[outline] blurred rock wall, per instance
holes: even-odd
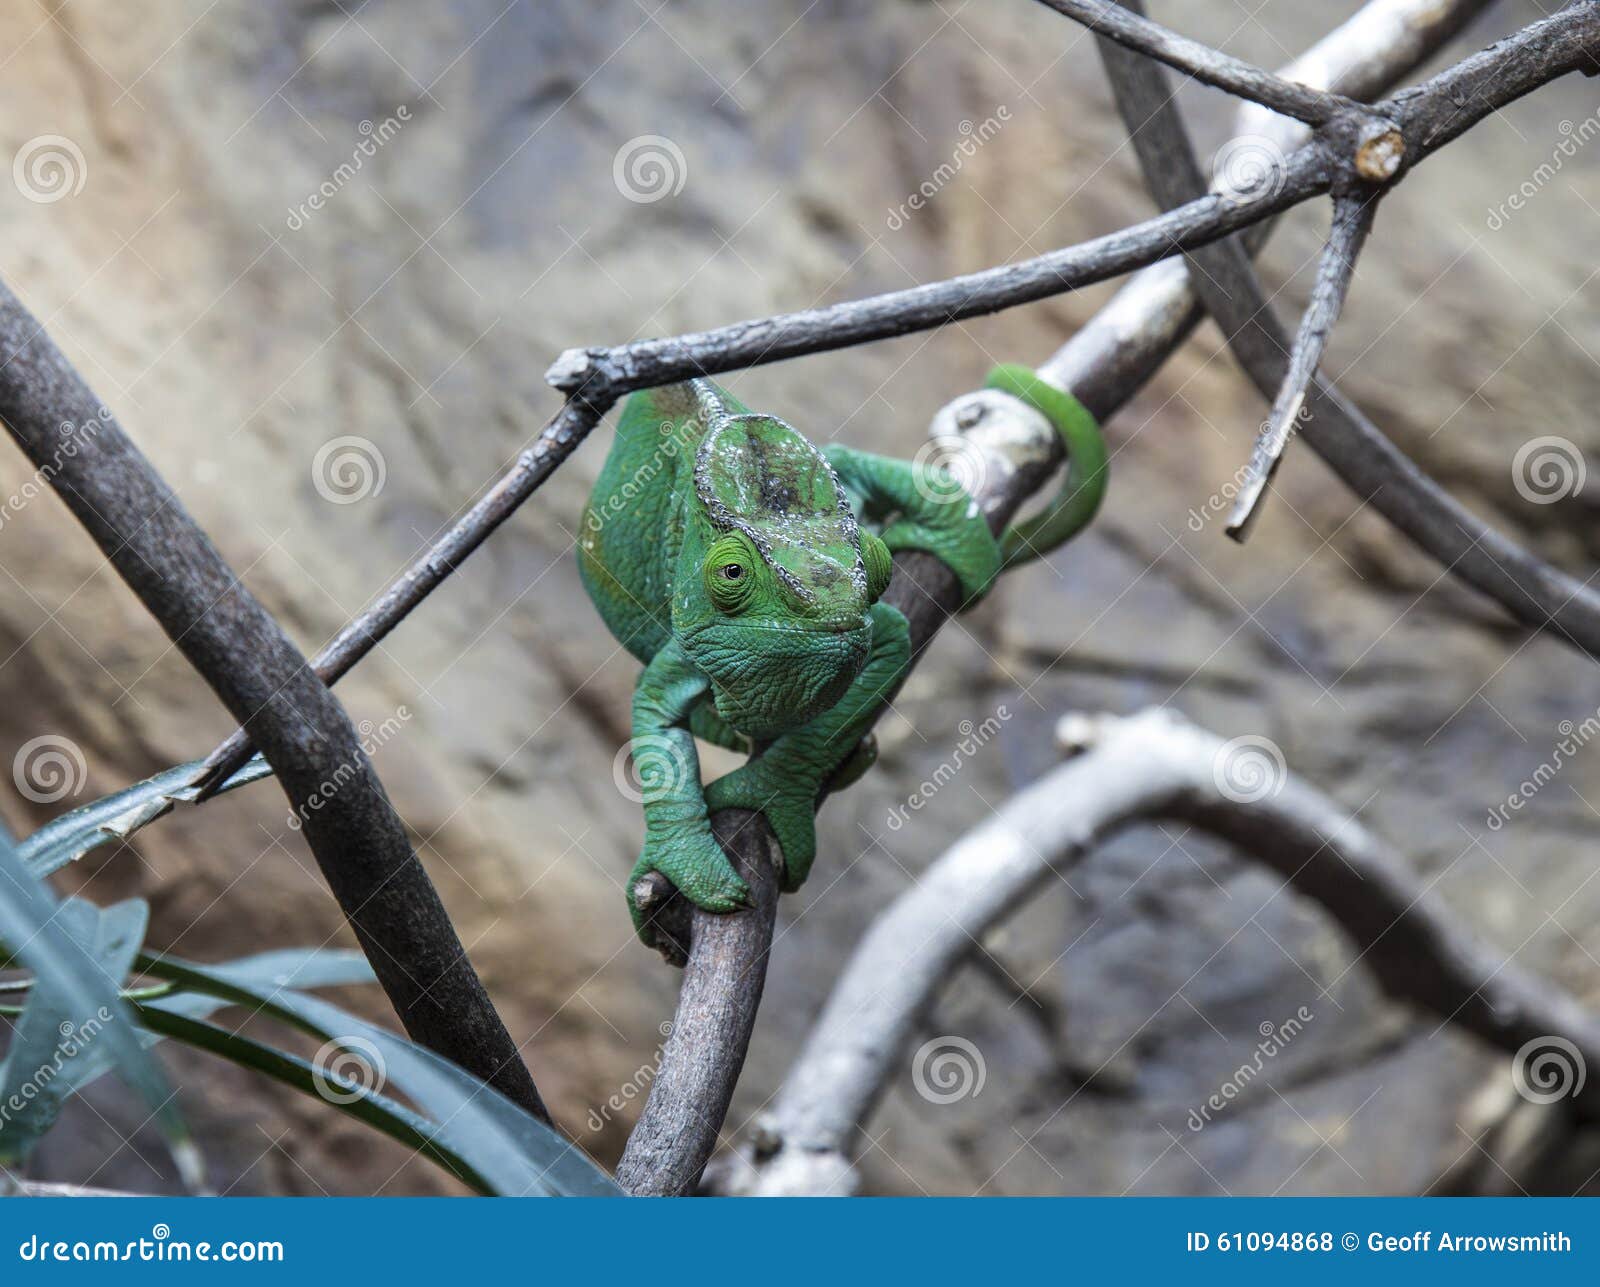
[[[140,7],[106,0],[41,0],[0,9],[0,155],[17,161],[0,194],[0,268],[307,652],[334,633],[502,468],[558,405],[540,374],[564,346],[662,334],[877,292],[1039,253],[1150,213],[1089,39],[1038,5],[821,0],[817,3],[222,0]],[[1115,423],[1111,495],[1092,533],[1008,582],[934,646],[883,728],[881,769],[825,811],[817,872],[786,904],[759,1027],[729,1130],[770,1097],[854,940],[941,847],[1054,760],[1050,727],[1061,712],[1170,704],[1226,736],[1258,735],[1409,855],[1423,880],[1517,962],[1600,1004],[1600,893],[1589,843],[1600,799],[1600,749],[1579,754],[1498,831],[1486,819],[1600,702],[1593,666],[1549,639],[1532,639],[1407,547],[1299,445],[1250,546],[1231,544],[1213,514],[1265,411],[1207,327]],[[1506,1059],[1381,999],[1349,946],[1315,909],[1221,847],[1170,825],[1128,836],[1077,868],[993,938],[927,1017],[927,1033],[972,1040],[987,1068],[982,1094],[942,1106],[916,1095],[909,1057],[872,1129],[862,1166],[874,1192],[1418,1192],[1475,1150],[1483,1104],[1508,1106]],[[642,825],[613,780],[635,672],[583,599],[571,552],[581,505],[606,448],[603,432],[338,690],[357,721],[399,721],[376,762],[558,1119],[602,1161],[615,1160],[654,1064],[676,977],[630,938],[621,889]],[[1599,448],[1595,245],[1600,143],[1576,150],[1518,211],[1490,215],[1596,113],[1595,83],[1570,80],[1509,109],[1415,173],[1385,204],[1326,366],[1424,467],[1478,512],[1580,576],[1600,558],[1595,485],[1545,505],[1518,495],[1513,456],[1543,434]],[[4,785],[0,810],[13,830],[211,747],[231,724],[51,496],[10,507],[0,530],[0,757],[47,733],[82,749],[86,772],[72,797],[41,805]],[[155,943],[198,958],[349,939],[270,783],[170,819],[69,876],[62,887],[151,900]],[[935,409],[1001,360],[1041,361],[1110,295],[1106,286],[976,323],[737,376],[738,395],[824,437],[909,455]],[[447,1186],[431,1169],[338,1118],[199,1056],[168,1055],[221,1186],[233,1192],[432,1192]],[[72,1113],[38,1159],[38,1175],[147,1189],[171,1184],[137,1110],[108,1082]],[[1158,3],[1155,16],[1253,60],[1276,65],[1356,5]],[[1285,314],[1302,303],[1327,213],[1319,204],[1286,219],[1265,261]],[[899,829],[887,821],[962,736],[1004,706],[1004,730]],[[1314,1017],[1202,1131],[1188,1117],[1303,1006]],[[1214,147],[1230,116],[1220,95],[1184,91],[1199,135]],[[1544,1178],[1568,1190],[1599,1163],[1580,1140]],[[1512,2],[1455,48],[1459,54],[1539,12]],[[19,496],[31,473],[15,452],[0,453],[0,494]],[[382,1017],[376,991],[345,998]]]

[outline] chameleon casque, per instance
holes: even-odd
[[[705,378],[632,395],[585,511],[579,547],[580,577],[611,633],[646,666],[634,689],[631,746],[643,800],[646,840],[627,886],[635,927],[644,931],[632,891],[640,876],[655,870],[702,909],[727,913],[747,904],[750,891],[712,835],[709,812],[737,806],[763,813],[783,849],[785,891],[799,889],[815,857],[814,810],[823,785],[846,786],[869,768],[876,751],[865,734],[909,667],[910,645],[906,618],[881,598],[890,581],[892,550],[932,552],[953,570],[969,603],[984,595],[1003,566],[1043,553],[1087,524],[1105,488],[1105,445],[1086,410],[1024,368],[1000,367],[989,380],[1044,412],[1066,442],[1072,484],[1049,510],[996,540],[978,507],[947,474],[832,444],[822,451],[781,419],[753,412]],[[765,745],[765,753],[705,787],[701,783],[694,738],[737,751]]]

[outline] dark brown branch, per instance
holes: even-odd
[[[1143,16],[1142,7],[1120,7],[1109,0],[1040,0],[1050,8],[1078,22],[1101,36],[1192,76],[1196,80],[1311,125],[1324,124],[1343,112],[1369,110],[1352,100],[1281,77],[1165,28]]]
[[[1435,483],[1335,388],[1318,379],[1312,382],[1300,433],[1350,489],[1452,574],[1501,606],[1514,618],[1533,630],[1547,630],[1586,654],[1600,659],[1600,593],[1528,552],[1480,520]],[[1190,283],[1222,330],[1237,360],[1264,397],[1272,398],[1284,380],[1290,343],[1242,246],[1231,239],[1194,252]],[[1444,75],[1456,82],[1458,99],[1442,102],[1414,132],[1419,141],[1459,135],[1460,115],[1491,97],[1511,90],[1509,100],[1525,92],[1543,72],[1542,56],[1566,71],[1600,67],[1593,45],[1583,49],[1552,40],[1551,22],[1578,23],[1592,31],[1600,25],[1600,5],[1577,4],[1463,61]],[[1159,204],[1174,205],[1205,187],[1205,179],[1181,120],[1169,106],[1170,95],[1161,70],[1112,46],[1101,49],[1126,120],[1149,185]],[[1407,90],[1391,101],[1414,101],[1424,90]]]
[[[0,419],[174,644],[261,747],[299,817],[314,856],[409,1034],[457,1062],[543,1118],[547,1116],[534,1083],[470,963],[426,872],[415,855],[348,716],[271,616],[240,582],[159,475],[12,292],[0,283]]]
[[[1329,336],[1341,312],[1363,243],[1370,231],[1379,197],[1376,193],[1353,193],[1335,197],[1329,236],[1320,261],[1316,283],[1295,338],[1287,369],[1244,475],[1227,528],[1229,534],[1242,542],[1247,536],[1259,503],[1275,474],[1286,445],[1302,413],[1310,382],[1316,373]]]

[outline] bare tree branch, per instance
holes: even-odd
[[[1313,126],[1325,124],[1341,113],[1351,111],[1366,113],[1369,109],[1348,98],[1284,78],[1174,32],[1144,17],[1141,9],[1120,6],[1110,0],[1040,0],[1050,8],[1086,26],[1100,36],[1182,71],[1199,81]]]
[[[1320,260],[1317,279],[1294,342],[1287,369],[1242,480],[1227,527],[1228,534],[1241,541],[1246,539],[1260,500],[1274,477],[1285,447],[1304,408],[1307,391],[1343,305],[1360,250],[1371,228],[1379,197],[1375,194],[1349,194],[1335,197],[1329,236]]]
[[[1600,594],[1516,545],[1458,503],[1410,460],[1338,390],[1317,379],[1311,386],[1301,431],[1310,445],[1355,493],[1458,578],[1500,604],[1516,619],[1533,630],[1547,630],[1588,655],[1600,658]],[[1290,340],[1277,318],[1243,247],[1231,240],[1193,253],[1199,271],[1190,275],[1191,286],[1216,319],[1237,359],[1265,397],[1273,398],[1285,379]],[[1102,50],[1125,120],[1138,130],[1132,137],[1150,188],[1161,205],[1177,204],[1206,184],[1160,69],[1106,45]],[[1494,65],[1502,57],[1520,65],[1530,52],[1514,35],[1457,65],[1473,69],[1460,86],[1464,101],[1496,89]],[[1563,9],[1561,16],[1600,17],[1600,7],[1584,4]],[[1592,53],[1575,61],[1574,68],[1600,68]],[[1455,128],[1450,120],[1437,129]]]
[[[1106,236],[1027,261],[867,299],[741,323],[715,330],[615,347],[568,350],[552,365],[546,379],[570,399],[530,447],[480,501],[318,655],[318,672],[331,683],[369,652],[566,459],[616,400],[631,391],[906,334],[1049,297],[1122,274],[1227,235],[1328,190],[1326,143],[1313,140],[1287,159],[1281,181],[1252,199],[1200,196],[1187,207]],[[1568,9],[1429,81],[1383,109],[1422,141],[1405,149],[1414,162],[1500,106],[1593,59],[1600,44],[1600,19]],[[1151,347],[1141,355],[1153,365],[1096,368],[1073,390],[1103,420],[1160,361]],[[208,758],[200,783],[208,795],[245,761],[249,742],[237,734]],[[1332,146],[1353,150],[1357,143],[1345,138]]]
[[[670,960],[687,945],[687,964],[674,1022],[649,1097],[619,1164],[615,1179],[629,1193],[665,1195],[690,1193],[717,1141],[745,1055],[764,979],[774,920],[775,866],[782,858],[763,817],[730,810],[713,816],[715,831],[741,875],[757,889],[755,911],[723,916],[691,908],[661,876],[651,876],[639,902],[656,910],[653,920],[659,943]],[[929,435],[965,438],[977,499],[994,531],[1002,529],[1020,503],[1048,478],[1061,452],[1056,432],[1041,414],[1004,392],[988,390],[960,397],[938,413]],[[915,657],[962,600],[954,574],[938,559],[922,552],[902,552],[895,557],[895,576],[884,598],[907,616]]]
[[[415,1039],[457,1062],[541,1117],[548,1117],[535,1085],[463,950],[435,889],[416,856],[345,711],[272,617],[241,583],[159,475],[12,292],[0,284],[0,420],[172,641],[263,751],[300,819],[311,850],[406,1029]],[[62,451],[65,430],[71,430],[73,451]]]
[[[1081,329],[1038,368],[1040,375],[1055,385],[1094,399],[1107,417],[1167,359],[1203,316],[1184,259],[1170,258],[1140,271]],[[1360,11],[1280,71],[1280,75],[1311,85],[1327,87],[1349,97],[1363,100],[1382,93],[1426,59],[1491,4],[1492,0],[1371,0]],[[1310,137],[1305,125],[1248,103],[1240,110],[1236,134],[1286,156]],[[1256,224],[1243,235],[1247,251],[1257,254],[1276,221]]]
[[[1523,972],[1457,926],[1449,908],[1417,882],[1400,860],[1337,803],[1272,765],[1261,765],[1269,777],[1250,780],[1249,803],[1225,792],[1239,767],[1230,744],[1164,709],[1151,709],[1130,717],[1070,717],[1061,724],[1077,756],[1028,787],[948,850],[873,923],[840,976],[783,1087],[755,1127],[750,1147],[727,1157],[708,1178],[718,1191],[769,1194],[836,1193],[854,1190],[853,1154],[857,1138],[889,1083],[929,1003],[987,933],[1067,869],[1126,828],[1165,819],[1189,822],[1236,845],[1321,906],[1344,929],[1386,991],[1515,1054],[1531,1039],[1556,1035],[1572,1040],[1587,1061],[1600,1058],[1600,1021],[1549,982]],[[1586,1121],[1600,1119],[1600,1088],[1573,1102]]]
[[[722,1025],[696,1010],[706,997],[724,998],[735,990],[761,987],[770,939],[759,933],[742,936],[735,952],[700,955],[694,945],[701,936],[728,934],[713,915],[695,909],[684,926],[680,902],[664,892],[653,900],[676,941],[690,944],[685,991],[661,1064],[670,1076],[658,1078],[619,1167],[618,1182],[632,1193],[683,1193],[713,1151],[750,1035],[744,1024]],[[610,349],[569,350],[552,370],[552,382],[604,399],[638,382],[654,384],[854,342],[930,323],[939,308],[953,309],[952,318],[986,310],[973,304],[1018,288],[1005,269],[952,282],[689,336]],[[1413,163],[1425,155],[1430,141],[1458,129],[1460,115],[1492,111],[1490,99],[1508,102],[1555,75],[1585,64],[1600,47],[1600,6],[1570,8],[1453,67],[1403,96],[1406,106],[1395,114],[1406,134],[1405,154]],[[960,603],[960,593],[947,568],[928,555],[899,555],[888,598],[910,617],[914,649],[919,651]],[[1289,190],[1314,154],[1322,183],[1330,164],[1353,163],[1365,136],[1359,130],[1333,133],[1331,144],[1316,139],[1291,157],[1284,170],[1284,190]],[[987,476],[1003,482],[985,493],[984,506],[992,524],[1000,527],[1040,480],[1024,471],[1010,478],[1001,462]],[[729,857],[747,879],[772,850],[766,821],[756,816],[739,828]],[[1107,252],[1105,238],[1046,259],[1064,272],[1080,270]],[[1111,380],[1073,391],[1102,420],[1107,402],[1128,396]],[[692,1030],[711,1044],[678,1043],[678,1032]],[[1042,260],[1018,266],[1025,283]],[[936,421],[935,433],[955,431]],[[739,914],[764,921],[764,912]],[[1148,222],[1126,233],[1134,238]]]

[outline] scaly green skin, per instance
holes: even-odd
[[[976,505],[946,475],[918,476],[910,464],[834,446],[823,454],[783,421],[751,412],[708,380],[634,394],[624,408],[612,447],[585,512],[578,553],[581,577],[609,629],[645,666],[634,693],[632,750],[645,806],[646,842],[627,885],[635,926],[643,929],[632,891],[641,875],[658,871],[699,907],[725,913],[748,903],[749,891],[712,835],[709,812],[737,806],[763,813],[784,851],[786,890],[799,888],[815,857],[814,809],[824,784],[845,785],[866,771],[876,753],[867,731],[910,665],[909,631],[902,613],[879,600],[891,577],[891,549],[925,549],[952,567],[970,602],[985,594],[1001,567],[1002,552]],[[694,738],[740,751],[770,741],[764,754],[702,790]],[[857,516],[884,524],[881,537],[859,525]]]

